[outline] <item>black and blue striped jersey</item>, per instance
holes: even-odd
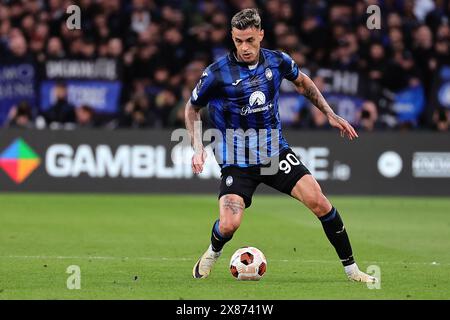
[[[206,68],[191,95],[191,103],[195,106],[207,106],[212,126],[218,130],[224,138],[228,135],[228,143],[223,139],[215,142],[215,155],[218,162],[222,167],[231,165],[243,167],[265,163],[266,157],[271,157],[288,148],[288,144],[282,135],[281,123],[278,108],[279,91],[281,83],[284,78],[293,81],[298,77],[300,71],[297,65],[291,57],[285,53],[261,48],[259,62],[254,66],[250,66],[237,60],[234,52],[231,52]]]

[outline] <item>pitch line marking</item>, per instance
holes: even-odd
[[[155,261],[191,261],[195,262],[196,258],[190,258],[182,257],[178,258],[158,257],[124,257],[102,256],[32,256],[8,255],[10,256],[0,256],[0,259],[43,259],[66,260],[72,259],[73,260],[79,259],[82,260],[112,260],[121,261],[132,260]],[[417,265],[450,266],[450,263],[428,262],[411,262],[389,261],[360,261],[360,263],[369,264],[381,264],[404,265]],[[296,259],[292,260],[288,259],[272,259],[269,261],[280,262],[286,262],[309,263],[328,263],[333,264],[337,263],[337,260],[306,260]]]

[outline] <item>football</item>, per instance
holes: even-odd
[[[241,280],[251,280],[256,281],[261,279],[265,273],[267,268],[267,262],[265,257],[263,253],[258,249],[254,247],[244,247],[237,250],[232,256],[230,262],[230,269],[231,273],[236,279]]]

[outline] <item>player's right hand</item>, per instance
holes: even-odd
[[[202,172],[204,163],[207,157],[207,154],[204,148],[202,148],[201,151],[199,151],[195,152],[192,158],[192,164],[191,162],[193,172],[194,174],[198,174]]]

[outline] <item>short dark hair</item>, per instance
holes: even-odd
[[[257,9],[253,8],[249,8],[247,9],[241,10],[241,11],[234,15],[231,21],[231,26],[240,30],[246,30],[244,29],[255,27],[253,28],[260,29],[261,27],[261,18],[259,14]]]

